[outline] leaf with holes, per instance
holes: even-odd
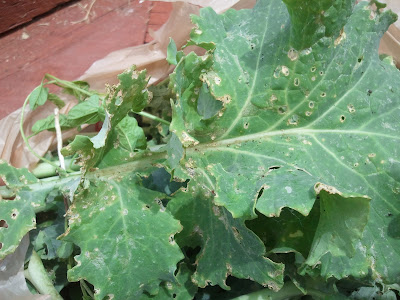
[[[178,221],[174,219],[161,203],[162,194],[146,189],[140,185],[140,178],[136,173],[125,174],[113,179],[101,176],[101,171],[96,179],[92,179],[86,186],[81,186],[68,213],[69,221],[69,228],[62,239],[74,243],[81,248],[81,254],[75,257],[77,265],[68,272],[69,281],[77,281],[84,279],[93,284],[96,292],[95,299],[103,299],[107,296],[116,299],[137,299],[145,292],[151,295],[157,294],[161,281],[175,282],[174,273],[177,263],[184,257],[174,240],[174,235],[182,229]],[[129,289],[125,286],[129,280]]]
[[[400,109],[400,73],[393,65],[379,59],[377,52],[380,37],[397,17],[391,12],[372,12],[364,1],[353,8],[352,1],[300,1],[284,0],[286,6],[279,0],[260,0],[253,10],[229,11],[219,16],[210,8],[203,9],[199,16],[192,16],[196,27],[191,33],[191,42],[209,50],[205,56],[199,57],[192,53],[181,59],[170,82],[177,96],[171,130],[175,132],[185,147],[185,159],[175,174],[202,183],[204,188],[215,193],[214,203],[227,208],[235,218],[250,219],[257,217],[256,211],[269,217],[279,216],[283,208],[288,207],[306,216],[313,207],[316,196],[313,187],[318,181],[344,192],[366,195],[372,199],[370,212],[364,211],[359,217],[368,221],[361,239],[359,230],[352,237],[358,237],[362,266],[371,268],[373,278],[385,283],[400,282],[400,241],[394,229],[399,223],[396,218],[400,213],[400,203],[397,199],[400,192],[400,167],[398,147],[400,127],[398,120]],[[197,111],[200,102],[199,91],[205,82],[216,102],[220,101],[223,107],[211,118],[204,119],[202,110]],[[352,274],[351,263],[352,254],[332,251],[333,259],[322,260],[322,268],[334,267],[335,258],[340,254],[343,267],[338,278]],[[368,272],[368,268],[364,268],[357,273]],[[198,70],[191,65],[201,66]]]
[[[0,161],[0,174],[8,189],[10,196],[8,199],[3,197],[0,201],[0,259],[15,251],[25,234],[36,227],[36,212],[43,210],[46,206],[46,197],[55,187],[56,182],[42,182],[26,169],[17,169],[11,166],[4,161]],[[64,182],[69,181],[66,178]]]
[[[201,287],[209,285],[218,285],[225,289],[229,289],[225,281],[227,276],[231,275],[239,278],[248,278],[275,290],[279,290],[283,284],[283,273],[284,265],[276,263],[265,257],[265,248],[260,239],[244,225],[243,220],[233,218],[226,208],[215,206],[210,199],[204,198],[201,192],[195,190],[191,192],[180,192],[167,206],[177,219],[181,221],[184,229],[177,237],[177,241],[180,246],[194,247],[201,246],[201,251],[197,257],[196,263],[197,268],[191,280]]]

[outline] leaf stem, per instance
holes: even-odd
[[[26,106],[28,103],[29,98],[31,94],[29,94],[24,103],[22,109],[20,123],[20,130],[21,136],[30,152],[36,157],[40,160],[41,160],[53,166],[61,173],[65,172],[55,164],[49,160],[48,160],[41,156],[36,152],[35,152],[31,146],[30,147],[29,141],[24,132],[23,126],[24,120],[24,115]]]
[[[33,250],[29,263],[28,268],[24,272],[25,278],[29,280],[39,292],[39,293],[51,296],[53,300],[64,300],[55,288],[45,269],[42,261],[38,254]]]
[[[73,89],[89,96],[91,96],[95,94],[95,93],[82,89],[75,84],[68,81],[62,80],[52,75],[48,74],[45,75],[46,78],[50,78],[54,80],[56,84],[57,83],[60,83],[65,86]]]
[[[143,112],[134,112],[137,114],[150,119],[163,123],[163,124],[170,125],[170,122],[169,122],[165,120],[155,116],[146,112],[142,111]]]
[[[93,299],[94,299],[94,295],[90,288],[89,288],[84,280],[80,280],[80,283],[82,291],[83,293],[84,291]]]

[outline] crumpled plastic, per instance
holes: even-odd
[[[392,56],[397,67],[400,68],[400,17],[395,23],[390,26],[388,30],[384,35],[381,41],[380,45],[379,52]],[[379,2],[383,2],[387,4],[387,7],[399,15],[400,15],[400,0],[382,0]]]
[[[0,300],[51,300],[51,297],[47,295],[33,295],[29,290],[26,283],[24,275],[24,263],[25,257],[29,244],[29,237],[27,234],[22,240],[20,244],[17,248],[15,252],[9,255],[4,259],[0,261]]]

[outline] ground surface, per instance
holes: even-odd
[[[83,0],[73,2],[65,6],[33,20],[28,24],[0,36],[0,119],[22,106],[26,97],[40,82],[45,73],[49,73],[57,77],[68,80],[76,79],[88,69],[92,63],[111,52],[123,48],[142,44],[151,41],[149,29],[158,29],[167,19],[172,8],[171,3],[145,1],[141,4],[139,0]],[[87,20],[83,20],[92,2],[94,3]],[[0,10],[0,17],[6,13]]]

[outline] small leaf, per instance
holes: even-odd
[[[207,84],[203,83],[202,87],[201,87],[197,105],[197,111],[203,118],[201,119],[205,120],[209,119],[215,116],[222,107],[223,106],[221,101],[216,100],[211,94],[208,89]]]
[[[168,158],[167,159],[168,165],[171,169],[175,169],[178,165],[180,161],[183,157],[184,150],[182,144],[179,139],[175,133],[172,133],[170,138],[167,144],[163,149],[164,150],[166,149],[168,154]]]
[[[55,94],[51,93],[49,93],[47,99],[52,102],[59,108],[61,108],[65,106],[65,102],[63,100],[62,101],[60,97]]]
[[[0,259],[15,251],[25,234],[36,227],[35,210],[46,207],[45,200],[49,192],[54,188],[52,183],[39,183],[38,179],[26,169],[17,169],[9,165],[5,161],[0,161],[0,173],[1,177],[6,184],[15,194],[15,199],[0,199],[0,219],[5,223],[0,228]]]
[[[87,91],[89,91],[90,86],[89,85],[87,82],[83,81],[71,81],[73,82],[68,82],[70,86],[64,86],[63,90],[63,93],[71,95],[75,97],[78,101],[82,101],[86,99],[88,96],[87,94],[83,92],[76,89],[77,88]]]
[[[332,259],[346,257],[350,259],[355,255],[357,246],[361,241],[364,229],[368,221],[370,208],[369,204],[371,199],[365,196],[344,194],[334,188],[318,182],[315,186],[316,191],[319,195],[320,201],[320,216],[319,221],[310,253],[304,264],[313,267],[320,263],[323,256],[329,252]],[[322,275],[330,278],[330,273]]]
[[[177,48],[175,43],[173,39],[171,38],[170,37],[170,41],[167,48],[167,58],[166,58],[168,62],[169,63],[173,65],[177,65]]]
[[[43,85],[40,85],[33,90],[28,97],[29,104],[32,111],[36,109],[39,106],[43,105],[46,101],[49,93],[49,89],[44,87]]]
[[[102,127],[98,134],[90,139],[91,143],[92,142],[94,149],[98,149],[104,147],[108,136],[108,134],[111,129],[110,119],[109,115],[106,110],[105,118],[103,122]]]

